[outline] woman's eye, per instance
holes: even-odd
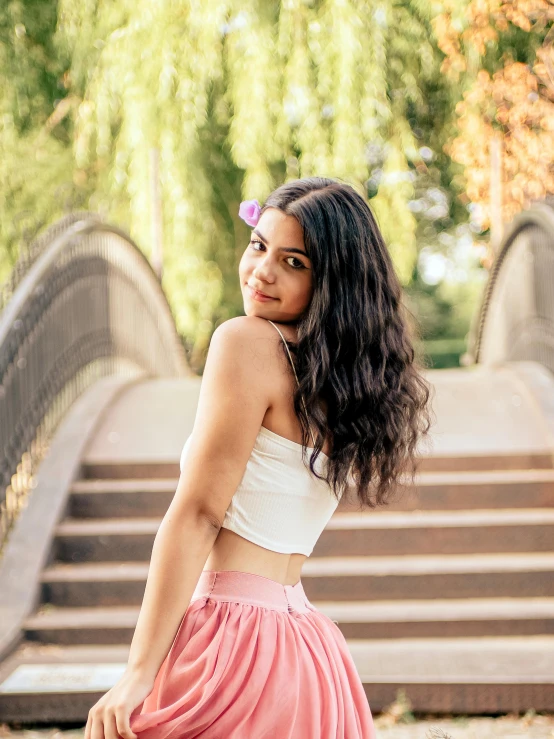
[[[304,264],[299,260],[295,257],[288,257],[287,260],[294,260],[298,264],[289,264],[292,268],[298,270],[306,268]],[[265,245],[260,241],[251,238],[250,242],[250,246],[256,250],[258,250],[254,245],[256,244],[265,247]]]

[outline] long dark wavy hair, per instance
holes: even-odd
[[[389,501],[401,475],[411,475],[412,484],[417,469],[416,446],[432,425],[428,403],[431,387],[421,374],[412,339],[417,330],[415,319],[402,302],[402,289],[385,243],[369,205],[353,187],[338,180],[321,177],[308,177],[287,182],[272,192],[263,205],[261,212],[270,207],[295,217],[303,229],[304,244],[312,263],[313,295],[309,306],[297,321],[297,343],[286,341],[293,355],[299,383],[294,394],[294,408],[302,427],[303,460],[310,444],[309,423],[314,431],[316,444],[309,460],[310,471],[322,480],[314,466],[329,432],[334,443],[325,478],[338,498],[345,489],[353,490],[361,505],[373,508]],[[327,417],[321,409],[321,398],[327,403]]]

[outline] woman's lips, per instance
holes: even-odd
[[[276,299],[271,297],[266,296],[247,285],[247,288],[251,297],[255,300],[257,300],[261,302],[267,302]]]

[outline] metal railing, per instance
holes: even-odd
[[[527,211],[518,214],[511,224],[492,268],[479,311],[475,315],[470,336],[468,353],[474,362],[485,363],[524,360],[537,361],[554,373],[554,198],[532,204]]]
[[[92,214],[84,213],[67,217],[40,236],[26,254],[2,294],[2,312],[0,316],[0,553],[10,530],[34,485],[34,475],[58,424],[76,398],[99,378],[114,374],[130,377],[182,376],[189,373],[184,348],[176,329],[171,310],[161,286],[146,257],[125,233],[102,222]]]

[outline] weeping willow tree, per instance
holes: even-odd
[[[51,140],[59,128],[70,131],[70,144],[64,148],[63,136],[57,144],[71,160],[71,177],[83,190],[94,195],[94,205],[127,228],[145,251],[149,250],[152,212],[150,152],[159,151],[159,184],[162,194],[164,238],[164,284],[182,334],[190,339],[201,357],[216,323],[242,310],[236,265],[247,241],[248,228],[237,216],[240,200],[257,198],[261,203],[271,190],[285,180],[314,174],[342,178],[370,199],[403,284],[410,284],[417,258],[416,239],[417,220],[409,206],[420,180],[430,174],[420,151],[444,116],[444,111],[430,111],[429,94],[441,91],[440,58],[432,34],[432,10],[427,0],[285,0],[243,0],[59,0],[48,4],[58,17],[52,40],[59,59],[68,61],[63,73],[65,114],[48,131]]]
[[[56,100],[66,98],[67,92],[63,83],[63,75],[68,63],[59,53],[55,46],[54,39],[58,19],[56,5],[38,0],[0,3],[0,282],[6,278],[17,259],[22,234],[35,232],[42,214],[50,210],[49,201],[63,199],[61,191],[56,192],[73,163],[67,121],[63,122],[60,112],[72,101],[69,96],[56,112],[53,107]]]

